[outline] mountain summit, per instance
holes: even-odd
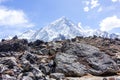
[[[28,39],[31,39],[33,41],[37,39],[40,39],[45,41],[60,40],[73,38],[77,36],[82,36],[82,32],[83,33],[81,28],[76,25],[71,21],[65,17],[62,17],[57,20],[53,22],[48,25],[37,31],[31,36],[30,37],[32,37]],[[23,35],[19,37],[22,38],[24,36],[25,38],[25,35],[29,35],[30,34],[31,35],[31,33],[27,34],[29,33],[25,34],[27,33],[23,34],[21,34]],[[32,32],[33,34],[33,31],[29,31]]]
[[[77,36],[88,36],[86,37],[95,35],[98,36],[110,38],[115,38],[119,36],[115,34],[110,34],[106,32],[98,30],[91,30],[91,31],[83,29],[82,27],[78,26],[72,22],[72,21],[65,17],[62,17],[58,19],[59,20],[54,21],[48,25],[39,30],[35,31],[30,30],[26,32],[19,36],[19,38],[25,38],[31,41],[34,41],[38,39],[45,41],[51,41],[60,40],[69,39],[73,38]]]

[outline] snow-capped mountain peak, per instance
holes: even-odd
[[[31,39],[31,38],[35,33],[37,31],[33,30],[29,30],[18,36],[20,39],[24,38],[25,39],[29,39],[27,40]]]
[[[79,24],[79,25],[74,24],[72,21],[67,18],[63,16],[63,17],[60,18],[54,21],[48,25],[39,30],[36,31],[30,30],[26,32],[19,36],[19,38],[25,38],[31,41],[37,40],[38,39],[46,41],[61,40],[65,39],[69,39],[73,38],[77,36],[85,36],[83,37],[93,36],[95,35],[99,37],[99,36],[109,38],[113,38],[111,39],[116,38],[118,38],[119,37],[120,39],[120,36],[119,36],[115,34],[110,34],[107,32],[99,30],[87,29],[87,30],[83,28],[82,27],[80,23]]]
[[[64,35],[65,39],[68,39],[73,38],[77,36],[81,36],[82,34],[81,35],[82,31],[77,25],[76,25],[71,21],[65,17],[61,17],[63,18],[60,18],[57,20],[51,23],[47,26],[44,27],[40,30],[35,33],[36,34],[38,35],[35,35],[33,39],[36,39],[34,40],[39,39],[46,41],[51,41],[58,38],[58,36],[62,35],[63,37]]]

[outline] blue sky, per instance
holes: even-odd
[[[45,26],[57,19],[63,16],[65,16],[76,24],[81,23],[81,26],[86,29],[98,29],[112,33],[120,33],[120,0],[0,0],[0,38],[6,37],[6,36],[10,35],[14,35],[21,34],[21,33],[30,29],[40,29],[40,28]]]

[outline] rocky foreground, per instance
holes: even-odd
[[[35,42],[28,42],[27,40],[23,39],[18,39],[14,37],[13,39],[9,40],[5,40],[3,39],[0,43],[0,80],[120,80],[120,40],[118,39],[112,40],[114,39],[110,39],[98,37],[93,36],[95,37],[89,37],[85,38],[81,37],[77,37],[73,39],[69,40],[60,41],[48,42],[44,42],[40,40],[36,40]]]

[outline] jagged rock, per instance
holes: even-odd
[[[37,50],[41,49],[46,47],[46,45],[44,45],[44,41],[40,40],[35,40],[37,41],[31,42],[27,45]]]
[[[32,55],[33,54],[43,55],[44,54],[40,51],[42,50],[34,50],[36,51],[31,51]]]
[[[54,49],[50,49],[49,51],[49,55],[55,55],[56,54],[56,50]]]
[[[9,69],[13,69],[13,67],[17,65],[16,58],[12,57],[5,57],[4,59],[4,57],[0,59],[1,62],[0,63],[1,64],[7,65]]]
[[[44,43],[45,42],[41,40],[38,40],[34,41],[33,45],[34,43],[34,46],[38,46]]]
[[[19,75],[17,77],[18,80],[21,80],[23,75],[23,73],[19,73]]]
[[[17,35],[12,38],[14,40],[18,39]]]
[[[32,71],[33,67],[32,66],[29,62],[24,62],[21,67],[22,67],[23,71],[23,72],[27,72]]]
[[[23,78],[21,77],[25,78],[25,80],[27,79],[28,80],[29,80],[29,78],[33,80],[41,80],[42,79],[43,80],[44,79],[43,75],[40,70],[36,69],[34,69],[34,70],[30,72],[26,72],[23,74],[19,75],[19,79]],[[27,78],[28,76],[28,79]]]
[[[46,75],[49,75],[50,73],[54,73],[56,68],[56,62],[55,64],[54,60],[52,60],[47,63],[42,63],[39,65],[39,69]]]
[[[44,55],[48,55],[49,54],[49,50],[45,48],[41,49],[42,54]]]
[[[110,76],[119,75],[120,71],[120,53],[119,55],[120,49],[119,40],[112,40],[101,38],[94,38],[96,39],[88,38],[78,38],[71,40],[58,41],[48,42],[42,42],[38,40],[39,41],[29,43],[24,39],[20,40],[15,38],[15,39],[10,40],[6,40],[2,42],[0,42],[0,80],[64,80],[63,77],[66,80],[69,80],[65,77],[69,77],[74,77],[74,79],[72,78],[70,80],[84,80],[90,79],[93,80],[103,80],[103,77],[91,77],[87,78],[83,76],[89,74],[96,76]],[[119,80],[120,79],[119,77],[115,77],[115,79]],[[106,78],[108,79],[111,78],[112,79],[113,77]],[[86,45],[89,44],[91,45]],[[89,46],[92,45],[94,46]],[[114,55],[109,55],[112,54]],[[75,78],[78,77],[80,78]]]
[[[7,57],[12,56],[12,53],[8,52],[0,52],[0,57]]]
[[[2,80],[17,80],[16,77],[11,76],[7,74],[3,75],[2,76]]]
[[[41,71],[41,69],[40,71],[38,67],[33,67],[33,68],[32,72],[37,80],[42,79],[46,78],[45,77],[45,76]]]
[[[38,58],[36,58],[38,57],[28,52],[25,52],[26,57],[25,55],[26,60],[28,60],[31,64],[35,64]]]
[[[88,44],[74,43],[65,43],[62,48],[62,51],[65,53],[58,54],[56,57],[56,58],[58,62],[57,66],[58,70],[62,71],[65,73],[67,73],[63,71],[67,71],[69,73],[70,73],[69,69],[71,68],[66,69],[66,66],[71,66],[71,64],[74,64],[75,68],[74,66],[72,70],[75,71],[74,68],[75,70],[77,66],[80,66],[81,67],[81,65],[84,66],[82,65],[86,66],[87,72],[94,75],[99,75],[112,74],[116,73],[119,69],[117,63],[116,65],[115,61],[112,60],[109,55],[107,55],[104,53],[99,51],[99,49],[93,46],[87,45]],[[79,71],[79,69],[81,69],[80,67],[77,71],[80,73],[80,72],[84,72],[84,69],[81,70],[83,71]],[[76,61],[77,63],[74,62]],[[63,65],[65,66],[60,66]],[[74,72],[73,73],[75,76]],[[80,76],[82,75],[78,75]],[[78,61],[80,62],[77,62]]]
[[[50,66],[49,68],[48,64],[40,64],[39,68],[45,75],[49,75],[50,73]]]
[[[56,72],[64,73],[66,76],[82,76],[86,74],[86,67],[78,62],[77,59],[79,58],[77,56],[64,53],[58,53],[56,56],[56,60],[55,58],[57,66],[56,68]]]
[[[0,64],[0,73],[2,73],[7,70],[8,70],[7,66],[6,66],[2,64]]]
[[[52,73],[51,72],[50,77],[55,79],[57,80],[60,80],[65,78],[65,75],[62,73]]]
[[[23,51],[27,50],[27,40],[23,39],[24,40],[12,40],[1,42],[0,43],[0,52],[4,52],[13,51]]]

